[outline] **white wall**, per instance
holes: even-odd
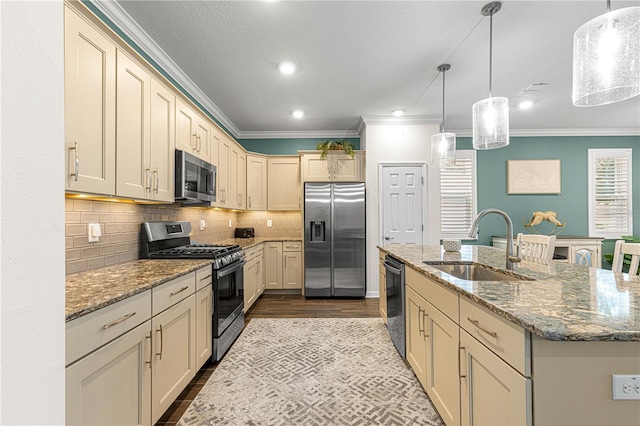
[[[0,1],[1,76],[0,213],[0,425],[25,424],[64,425],[64,337],[65,285],[63,112],[63,5],[62,1],[34,2],[22,1],[14,2]]]
[[[421,162],[428,163],[430,155],[430,137],[439,131],[438,124],[416,124],[399,122],[395,124],[378,123],[372,124],[365,118],[365,124],[361,133],[361,149],[366,150],[367,224],[367,296],[377,296],[379,292],[378,259],[379,231],[379,187],[378,166],[380,162]],[[424,198],[426,208],[425,226],[427,237],[423,243],[427,244],[437,244],[439,239],[431,237],[434,233],[429,231],[429,219],[428,198]],[[431,171],[427,166],[426,189],[431,184]]]

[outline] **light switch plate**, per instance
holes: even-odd
[[[267,222],[267,227],[272,227],[272,220],[268,219]]]
[[[640,375],[614,375],[612,376],[613,396],[613,400],[640,400]]]
[[[229,219],[228,222],[228,227],[231,228],[232,226],[232,219]]]

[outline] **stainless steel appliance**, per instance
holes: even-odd
[[[183,205],[196,206],[210,206],[212,202],[216,202],[216,166],[205,161],[187,152],[180,150],[175,150],[175,201],[181,201]]]
[[[405,276],[405,264],[389,255],[385,255],[384,265],[386,272],[387,315],[387,327],[391,338],[396,348],[402,357],[406,359],[405,336]]]
[[[365,219],[365,183],[305,183],[304,194],[304,217],[305,239],[304,259],[305,267],[305,297],[364,297],[366,292]]]
[[[189,236],[191,229],[191,222],[146,222],[141,224],[139,257],[145,259],[212,259],[213,293],[213,357],[215,361],[219,361],[244,328],[244,298],[243,267],[245,263],[244,254],[239,245],[220,245],[192,243]]]

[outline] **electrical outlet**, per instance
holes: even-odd
[[[205,220],[200,220],[200,230],[203,231],[204,231],[205,227],[206,227],[206,223]]]
[[[267,227],[272,227],[272,220],[268,219],[267,222]]]
[[[232,226],[232,219],[229,219],[228,222],[228,227],[231,228]]]
[[[612,376],[613,396],[613,400],[640,400],[640,375],[614,375]]]

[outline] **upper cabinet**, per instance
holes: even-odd
[[[209,122],[202,117],[195,109],[180,98],[176,99],[176,139],[175,146],[176,148],[190,153],[208,162],[211,162],[211,145],[210,141],[211,129]]]
[[[302,161],[302,174],[304,182],[359,182],[364,181],[363,171],[364,169],[364,153],[358,150],[354,158],[344,153],[330,153],[322,160],[319,152],[314,152],[304,153],[301,155]]]
[[[248,154],[246,158],[247,168],[247,179],[246,183],[247,191],[247,210],[267,210],[267,158],[263,156]]]
[[[106,36],[65,6],[65,162],[65,190],[110,195],[115,194],[116,174],[115,158],[116,150],[115,128],[116,120],[116,47]]]
[[[268,166],[268,194],[267,198],[268,202],[268,210],[301,210],[301,204],[300,160],[298,156],[274,156],[268,158],[267,162]]]
[[[117,51],[117,125],[116,129],[117,149],[116,163],[117,167],[116,196],[170,202],[174,201],[174,181],[173,177],[174,163],[174,96],[168,89],[158,82],[143,68],[122,52]]]
[[[215,205],[222,208],[237,209],[242,210],[246,209],[246,154],[243,148],[225,134],[218,134],[219,142],[217,172],[217,200]]]

